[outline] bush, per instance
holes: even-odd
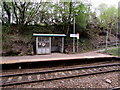
[[[8,26],[4,25],[3,27],[2,25],[2,32],[3,34],[7,34],[11,33],[11,31],[10,26]]]

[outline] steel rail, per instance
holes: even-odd
[[[0,87],[2,87],[14,85],[26,84],[31,83],[41,82],[46,81],[57,80],[64,79],[77,77],[84,76],[92,75],[106,73],[113,72],[120,71],[120,70],[113,70],[109,71],[106,71],[93,73],[86,74],[76,75],[64,77],[54,78],[50,79],[38,80],[33,81],[21,82],[16,82],[2,85],[0,85]]]
[[[110,89],[108,90],[120,90],[120,87],[115,87]]]
[[[106,65],[102,65],[96,66],[82,67],[73,68],[63,69],[51,70],[38,72],[27,73],[15,74],[4,75],[0,76],[1,77],[6,77],[17,76],[24,75],[37,74],[48,73],[55,72],[64,71],[73,70],[82,69],[95,68],[103,67],[110,66],[116,66],[120,65],[120,64],[110,64]]]
[[[62,69],[52,70],[44,71],[36,72],[28,73],[14,74],[4,75],[0,75],[0,79],[2,77],[6,77],[19,76],[25,75],[38,74],[49,73],[54,72],[65,71],[74,70],[83,69],[96,68],[103,67],[112,66],[116,66],[120,65],[120,64],[110,64],[106,65],[103,65],[95,66],[81,67],[74,68]]]

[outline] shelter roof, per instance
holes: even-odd
[[[52,37],[58,37],[56,36],[60,37],[58,36],[63,37],[67,36],[64,34],[43,34],[33,33],[33,36],[40,36],[41,38],[41,36],[45,37],[43,36],[47,37],[45,36]]]

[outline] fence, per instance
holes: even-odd
[[[115,46],[120,45],[120,41],[110,41],[112,42],[108,42],[107,45],[108,46]],[[105,47],[106,46],[106,42],[101,42],[103,43],[96,43],[95,46],[96,48]]]

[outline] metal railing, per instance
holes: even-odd
[[[116,46],[120,45],[120,41],[112,41],[107,43],[108,45],[107,46]],[[101,43],[96,43],[95,46],[96,48],[105,47],[106,45],[106,42],[101,42],[103,43],[99,42]]]

